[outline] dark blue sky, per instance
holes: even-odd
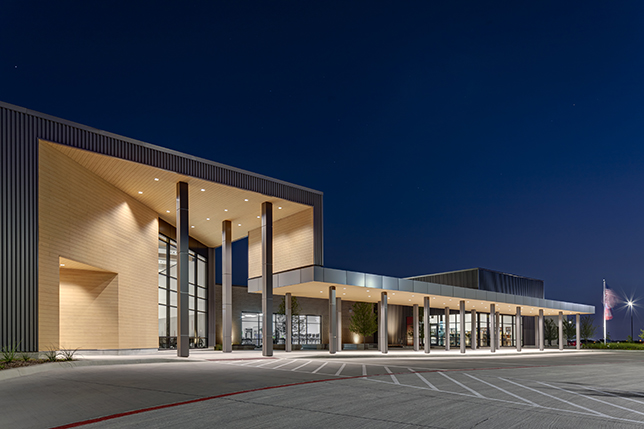
[[[325,266],[398,276],[407,276],[479,266],[545,280],[547,298],[597,305],[599,315],[602,277],[618,292],[644,298],[644,199],[644,104],[644,4],[639,1],[610,2],[590,1],[516,3],[512,2],[325,2],[148,2],[36,2],[4,1],[0,18],[0,100],[323,191],[325,195]],[[620,310],[608,327],[613,337],[626,337],[630,319]],[[635,332],[644,327],[644,316],[636,317]]]

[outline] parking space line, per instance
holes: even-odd
[[[415,374],[427,385],[433,390],[438,390],[436,387],[420,374],[421,373],[416,372]]]
[[[330,362],[324,362],[322,365],[312,372],[314,374],[316,373]]]
[[[538,390],[520,384],[504,378],[499,377],[499,379],[503,380],[507,382],[515,385],[535,392],[540,394],[565,403],[572,406],[576,407],[600,416],[606,418],[610,418],[610,416],[604,414],[594,410],[581,406],[565,400]]]
[[[469,391],[478,397],[483,398],[484,398],[484,396],[460,382],[448,376],[444,373],[442,372],[438,372],[438,374],[439,374],[450,380],[456,384]]]
[[[300,365],[295,368],[294,368],[289,371],[295,371],[307,365],[313,361],[311,360],[310,360],[306,362],[305,363]]]
[[[469,374],[465,373],[464,375],[465,375],[473,379],[483,383],[503,392],[509,395],[526,402],[534,406],[540,407],[539,406],[539,405],[529,400],[510,392],[502,388],[490,383],[475,377]]]
[[[400,384],[398,380],[392,372],[388,367],[384,366],[385,370],[388,372],[394,383],[395,384]]]
[[[409,371],[413,373],[417,373],[416,372],[414,369],[410,368],[408,368]]]
[[[576,395],[595,401],[614,407],[635,413],[637,414],[644,415],[644,413],[639,411],[632,410],[632,409],[614,404],[595,398],[574,392],[555,386],[542,382],[537,382],[540,384],[553,388],[561,390],[568,393]]]
[[[261,367],[270,363],[274,362],[276,362],[272,360],[268,360],[258,365],[253,366],[255,367]],[[277,362],[280,362],[278,361],[282,359],[278,359]]]
[[[598,389],[593,388],[586,386],[580,386],[586,389],[595,391],[604,394],[612,396],[623,399],[624,400],[635,402],[640,404],[644,404],[644,402],[633,399],[628,397],[622,396],[612,393]]]
[[[337,376],[339,376],[344,368],[345,368],[346,364],[347,363],[343,363],[339,370],[334,374]]]

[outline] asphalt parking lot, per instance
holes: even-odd
[[[582,425],[593,427],[644,427],[644,353],[631,351],[546,352],[465,355],[433,353],[428,356],[418,353],[392,353],[388,355],[342,352],[333,357],[318,353],[277,354],[272,358],[262,358],[260,353],[193,353],[191,360],[166,359],[160,362],[150,357],[131,359],[93,359],[32,374],[0,379],[0,428],[45,428],[71,425],[90,428],[121,427],[276,427],[327,427],[331,426],[372,427],[423,427],[442,428],[465,427],[568,427]]]

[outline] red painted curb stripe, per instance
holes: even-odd
[[[383,376],[392,374],[387,373],[385,374],[377,374],[346,377],[317,380],[311,380],[302,382],[280,385],[258,388],[228,393],[185,401],[146,408],[101,417],[54,427],[50,429],[65,429],[78,427],[100,422],[151,411],[206,401],[219,398],[260,391],[302,385],[333,381]],[[518,366],[510,367],[477,368],[461,369],[446,369],[432,370],[414,371],[418,373],[444,372],[451,371],[478,371],[493,370],[516,369],[539,368],[561,366],[597,365],[593,363],[586,364],[552,365]],[[409,374],[409,372],[393,373],[395,375]]]

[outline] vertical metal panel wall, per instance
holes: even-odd
[[[540,280],[503,273],[485,269],[479,269],[479,289],[484,290],[522,296],[534,297],[543,299],[545,297],[544,282]]]
[[[441,284],[474,289],[478,289],[478,269],[469,269],[465,270],[451,272],[432,274],[423,276],[413,277],[409,279],[415,280]]]
[[[38,139],[44,140],[123,159],[238,188],[261,193],[265,195],[312,206],[314,210],[314,264],[323,265],[322,193],[155,146],[0,102],[0,283],[0,347],[19,344],[22,350],[38,350],[37,330],[38,240]]]

